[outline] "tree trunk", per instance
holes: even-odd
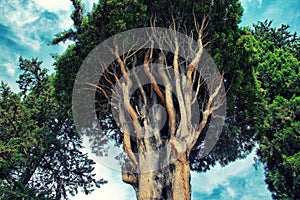
[[[152,171],[143,173],[131,174],[123,172],[123,181],[133,186],[136,192],[137,199],[140,200],[190,200],[191,196],[190,183],[190,169],[188,161],[186,155],[183,155],[173,163],[161,169],[156,171]],[[146,164],[151,164],[150,162]]]

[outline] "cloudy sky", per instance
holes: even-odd
[[[17,91],[17,85],[14,83],[18,76],[18,60],[20,56],[27,58],[38,57],[44,61],[44,65],[53,71],[51,53],[62,53],[68,44],[63,44],[55,46],[48,45],[55,34],[71,27],[72,23],[69,17],[71,12],[72,6],[69,0],[1,0],[0,7],[1,16],[0,21],[0,79],[9,84],[13,90]],[[261,166],[256,171],[252,165],[255,153],[251,153],[246,159],[237,161],[224,168],[217,166],[208,172],[203,174],[198,174],[192,173],[192,195],[193,199],[238,199],[236,200],[245,199],[272,199],[264,182],[263,170]],[[266,19],[273,19],[274,25],[278,27],[282,23],[291,25],[291,31],[300,33],[300,0],[241,0],[245,10],[241,26],[247,26]],[[96,173],[108,180],[109,184],[104,185],[101,189],[97,189],[88,199],[105,199],[126,200],[134,199],[134,193],[131,187],[123,183],[119,171],[112,169],[97,162]],[[98,0],[83,0],[86,10],[90,10],[92,3]],[[81,199],[86,198],[82,193],[70,199]]]

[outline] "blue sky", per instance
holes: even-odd
[[[278,27],[282,24],[289,24],[291,32],[296,32],[300,34],[300,0],[241,0],[242,4],[244,8],[244,13],[241,25],[251,25],[260,21],[264,21],[267,19],[272,19],[274,27]]]
[[[17,85],[14,83],[18,76],[18,58],[21,56],[26,58],[37,57],[44,61],[44,65],[53,71],[51,53],[62,53],[68,44],[64,44],[53,46],[48,45],[55,34],[71,27],[72,23],[69,17],[72,7],[69,0],[2,0],[0,4],[0,11],[2,15],[0,19],[0,79],[9,84],[13,90],[17,91]],[[239,199],[253,199],[272,199],[264,180],[262,165],[256,171],[252,165],[255,153],[254,152],[245,159],[237,161],[224,168],[217,166],[208,172],[201,174],[192,173],[192,199]],[[282,23],[291,25],[291,30],[300,33],[300,0],[241,0],[244,10],[241,26],[247,26],[266,19],[273,19],[274,26],[278,27]],[[97,189],[88,199],[113,199],[117,200],[130,199],[135,199],[132,187],[121,182],[121,173],[117,170],[108,168],[97,161],[96,171],[99,177],[103,177],[109,180],[109,184],[104,185],[101,189]],[[98,0],[83,0],[87,10],[90,9],[93,2]],[[81,199],[86,198],[82,193],[71,199]]]

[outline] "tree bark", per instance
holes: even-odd
[[[187,156],[184,154],[173,163],[163,168],[156,171],[152,171],[133,174],[123,172],[123,181],[133,186],[136,192],[136,196],[138,200],[190,200],[191,196],[190,177],[190,168]],[[158,163],[162,161],[152,161],[154,163]],[[149,159],[147,164],[151,164]],[[164,158],[158,158],[161,160]],[[141,164],[145,165],[145,163],[141,163]]]

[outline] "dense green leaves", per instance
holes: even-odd
[[[75,195],[80,187],[87,194],[91,192],[93,186],[99,186],[106,182],[102,180],[97,181],[92,173],[94,162],[80,151],[81,145],[80,137],[75,133],[67,111],[63,111],[53,97],[53,76],[46,75],[46,70],[41,68],[41,63],[37,59],[29,60],[20,58],[20,69],[22,72],[18,81],[21,91],[19,94],[12,92],[7,85],[1,82],[0,93],[0,166],[0,195],[1,199],[17,199],[21,198],[30,199],[65,199],[69,193]]]
[[[300,145],[300,124],[299,120],[300,100],[299,96],[297,97],[293,97],[289,100],[281,96],[277,96],[272,103],[266,106],[266,112],[261,127],[261,132],[259,135],[260,144],[258,154],[263,162],[266,164],[266,180],[269,185],[270,190],[272,191],[275,198],[283,199],[284,198],[291,199],[289,198],[295,199],[299,198],[300,190],[299,181],[300,171],[299,159]]]
[[[291,53],[299,60],[299,52],[300,46],[299,44],[300,40],[296,33],[292,34],[289,30],[289,25],[284,25],[283,23],[280,28],[276,28],[272,27],[272,21],[267,20],[263,22],[259,22],[259,23],[254,25],[254,37],[259,40],[262,41],[266,40],[272,42],[273,42],[274,46],[275,47],[283,49],[290,52]]]
[[[254,102],[261,111],[254,114],[258,128],[257,137],[257,141],[259,145],[258,154],[261,161],[265,164],[266,173],[266,181],[275,199],[298,199],[300,194],[299,169],[299,163],[300,141],[299,102],[300,86],[300,63],[296,56],[297,56],[295,47],[299,47],[299,39],[296,35],[291,36],[287,29],[288,26],[283,26],[278,29],[271,28],[269,23],[265,22],[254,26],[256,28],[250,33],[247,29],[240,40],[240,44],[243,45],[244,51],[250,55],[249,60],[253,67],[254,72],[255,84],[257,91],[258,101]]]
[[[57,60],[55,64],[57,72],[58,72],[55,78],[56,98],[60,102],[61,106],[65,106],[66,108],[70,108],[72,90],[76,74],[83,60],[94,47],[104,40],[113,35],[122,31],[133,28],[142,26],[147,20],[145,12],[147,7],[137,1],[101,1],[97,4],[94,5],[92,11],[86,14],[82,14],[84,9],[79,1],[73,0],[73,4],[75,8],[71,17],[73,19],[75,30],[71,29],[63,32],[56,35],[56,37],[52,42],[53,44],[57,44],[68,39],[76,43],[68,47],[62,56],[57,57]]]

